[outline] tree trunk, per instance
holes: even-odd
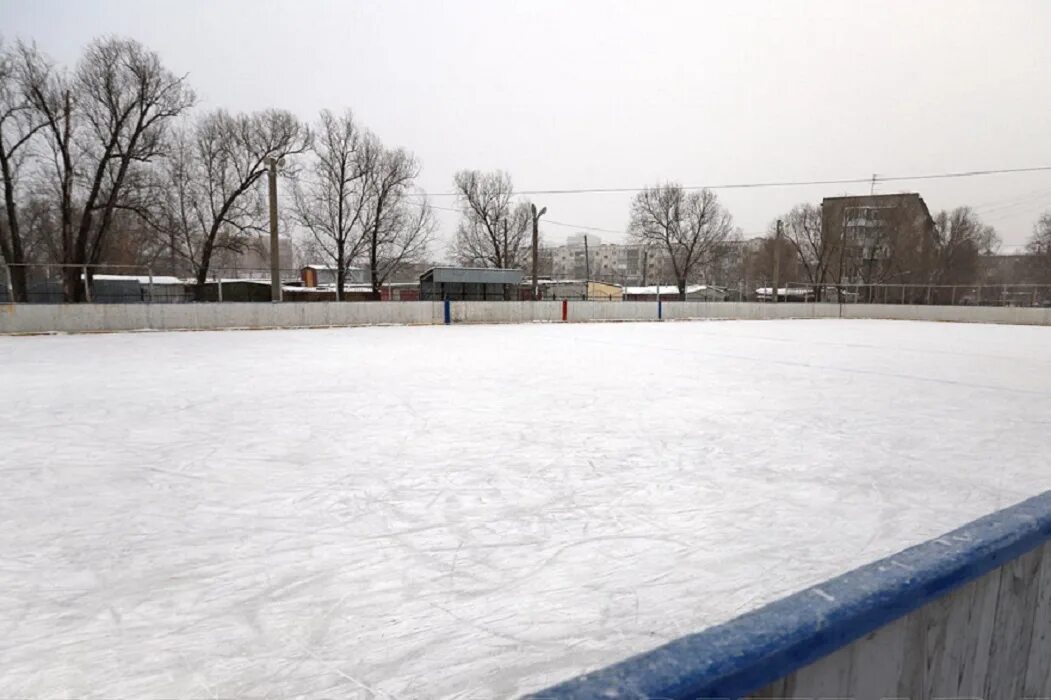
[[[13,180],[10,164],[0,148],[0,163],[4,180],[4,192],[9,238],[9,242],[3,240],[2,232],[0,232],[0,254],[8,265],[7,269],[13,295],[12,302],[26,302],[26,270],[24,266],[25,260],[22,244],[16,206]]]
[[[84,279],[84,266],[78,265],[74,267],[62,267],[63,293],[63,297],[66,302],[70,302],[81,303],[87,301],[86,287],[90,283],[90,279]]]
[[[679,292],[679,301],[687,301],[687,281],[684,277],[677,280],[677,284]]]
[[[27,302],[26,280],[27,272],[20,236],[16,232],[18,226],[10,226],[11,236],[10,245],[6,240],[0,239],[0,268],[6,262],[6,269],[11,288],[13,302]],[[9,206],[9,211],[14,207]]]
[[[345,241],[340,237],[337,241],[337,255],[336,288],[335,297],[337,301],[344,301],[344,290],[346,275],[345,252]]]
[[[7,270],[11,286],[11,291],[13,295],[12,301],[16,303],[24,303],[28,301],[27,284],[27,272],[26,267],[20,265],[18,266],[7,266]]]
[[[378,231],[374,231],[370,243],[369,263],[370,271],[370,277],[371,287],[373,294],[380,294],[380,282],[378,270]]]
[[[206,282],[210,264],[210,259],[212,255],[214,244],[214,235],[210,235],[204,240],[201,252],[201,260],[196,273],[196,282],[199,290]]]

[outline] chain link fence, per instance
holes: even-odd
[[[1051,284],[1004,284],[934,285],[882,283],[878,284],[848,283],[833,285],[815,285],[796,281],[778,289],[777,301],[782,302],[807,302],[963,306],[1038,307],[1051,307]],[[757,301],[773,301],[773,295],[770,289],[756,289]]]
[[[102,265],[30,264],[11,265],[0,263],[0,303],[28,303],[57,304],[73,302],[112,303],[186,303],[202,301],[272,301],[270,268],[224,268],[206,276],[202,283],[196,277],[159,274],[152,266],[107,264]],[[302,288],[299,269],[281,269],[282,289],[293,295]]]
[[[78,265],[44,264],[6,265],[0,261],[0,303],[62,304],[76,301],[108,303],[272,302],[271,272],[268,267],[223,267],[199,281],[195,276],[166,274],[169,268],[144,265]],[[691,296],[690,301],[752,301],[790,303],[843,303],[1019,307],[1051,307],[1051,284],[989,284],[945,285],[841,283],[816,285],[804,282],[790,282],[774,291],[770,286],[749,289],[741,285],[725,285],[726,293],[720,298],[696,299]],[[412,301],[420,299],[420,288],[417,282],[384,283],[378,293],[370,285],[357,280],[344,286],[343,301],[383,300]],[[336,301],[335,284],[307,285],[299,268],[281,269],[282,296],[285,301]],[[623,293],[574,293],[552,289],[541,293],[542,300],[596,301],[647,300]],[[457,295],[459,300],[498,301],[507,299],[503,292]],[[532,298],[531,288],[527,283],[510,299],[527,300]],[[670,291],[662,300],[673,302],[679,295]]]

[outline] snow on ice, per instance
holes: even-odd
[[[650,324],[470,326],[0,338],[0,647],[2,696],[139,697],[500,697],[531,691],[694,632],[1051,488],[1047,463],[1051,409],[1051,328],[879,321],[746,321]]]

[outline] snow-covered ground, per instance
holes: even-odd
[[[1051,328],[832,320],[569,325],[412,327],[0,338],[0,697],[502,697],[535,689],[693,632],[1051,488]]]

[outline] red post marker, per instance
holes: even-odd
[[[568,318],[568,300],[562,300],[562,322],[566,322]]]

